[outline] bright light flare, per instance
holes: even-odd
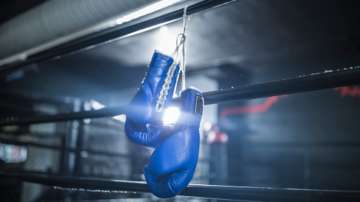
[[[91,100],[90,103],[91,107],[96,110],[97,110],[101,109],[105,107],[105,105],[95,100]]]
[[[113,116],[112,118],[121,122],[125,123],[126,121],[126,115],[122,114],[121,115]]]
[[[165,109],[164,112],[162,119],[163,125],[168,126],[176,124],[180,116],[181,112],[179,108],[174,106],[173,106]]]
[[[90,105],[93,109],[98,110],[102,109],[106,107],[105,105],[95,100],[91,100],[90,103]],[[126,119],[126,115],[122,114],[121,115],[113,116],[112,118],[121,122],[125,123]],[[89,122],[88,120],[87,122]]]

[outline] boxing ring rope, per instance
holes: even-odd
[[[356,66],[342,69],[328,70],[294,78],[255,84],[228,89],[207,92],[203,93],[205,105],[216,104],[231,101],[260,98],[279,95],[299,93],[360,84],[360,67]],[[258,187],[207,185],[193,185],[188,186],[180,195],[194,197],[214,198],[228,200],[283,202],[288,201],[294,202],[301,201],[360,201],[360,191],[352,190],[332,190]],[[119,26],[104,30],[98,32],[29,56],[26,60],[22,60],[0,66],[5,74],[17,68],[27,65],[57,58],[106,43],[116,39],[122,38],[181,19],[183,15],[183,8],[170,8],[166,12],[156,16],[144,16],[140,19],[130,23],[126,26]],[[145,182],[76,177],[23,173],[0,172],[0,178],[30,182],[54,187],[71,191],[86,191],[110,194],[115,193],[133,192],[150,193],[148,187]],[[128,106],[120,106],[118,107],[109,107],[98,110],[32,117],[9,117],[0,121],[0,126],[21,125],[67,121],[96,118],[110,117],[126,113]],[[187,11],[189,15],[211,8],[235,1],[236,0],[203,0],[188,7]],[[19,142],[3,139],[3,141],[14,144],[42,147],[52,149],[61,149],[56,146],[49,146],[41,144],[26,142]],[[119,154],[111,153],[104,153],[94,150],[89,153],[119,156]],[[73,151],[73,147],[65,149]]]
[[[351,190],[333,190],[311,189],[282,188],[264,187],[236,186],[209,185],[196,184],[191,184],[183,191],[178,195],[196,197],[210,198],[230,200],[253,201],[283,202],[287,201],[291,202],[308,201],[324,201],[333,202],[341,201],[354,202],[360,200],[360,192]],[[78,191],[95,192],[107,194],[130,193],[136,192],[147,193],[150,191],[145,182],[139,181],[114,180],[93,178],[77,177],[72,177],[52,175],[24,173],[8,173],[0,172],[0,177],[3,178],[29,182],[50,186],[56,189],[72,191]]]
[[[10,138],[2,135],[0,135],[0,143],[20,146],[33,147],[43,149],[47,149],[55,151],[64,151],[72,153],[80,152],[85,153],[89,155],[101,156],[115,158],[129,158],[130,155],[125,153],[112,151],[110,150],[103,150],[87,148],[81,149],[79,150],[75,147],[68,147],[55,144],[41,143],[25,140],[19,140],[14,138]],[[208,162],[209,160],[210,159],[201,158],[197,160],[200,162]]]
[[[30,64],[37,63],[60,58],[64,56],[76,53],[80,51],[87,50],[98,46],[104,44],[136,34],[182,19],[183,17],[184,7],[174,6],[169,6],[165,11],[155,15],[143,15],[123,25],[116,26],[105,29],[97,30],[93,33],[77,38],[68,42],[65,42],[56,46],[42,51],[38,53],[27,55],[26,59],[18,60],[6,63],[0,65],[0,70],[1,74],[5,75],[17,69]],[[187,6],[187,15],[191,15],[206,10],[224,5],[235,1],[237,0],[198,0],[191,4],[184,1],[185,6]]]
[[[332,70],[304,75],[294,78],[250,85],[234,88],[203,93],[204,99],[207,105],[230,101],[259,98],[277,95],[299,93],[351,85],[355,85],[360,83],[360,67],[355,66],[347,68]],[[189,185],[180,195],[186,196],[247,201],[265,201],[274,202],[289,201],[293,202],[300,201],[341,201],[354,202],[360,200],[360,191],[352,190],[332,190],[310,189],[283,188],[263,187],[226,186],[214,185]],[[0,172],[0,177],[50,186],[64,190],[96,192],[109,195],[117,193],[132,192],[150,192],[145,182],[114,180],[78,177],[57,176],[38,174],[20,173]],[[0,126],[13,125],[20,125],[38,123],[44,123],[94,118],[109,117],[125,113],[128,109],[124,106],[120,107],[111,107],[98,110],[36,117],[32,118],[14,118],[1,121]]]
[[[20,146],[24,146],[40,148],[58,151],[62,151],[63,150],[71,153],[75,153],[78,152],[78,149],[74,147],[66,147],[59,145],[50,144],[33,142],[31,141],[21,140],[17,140],[17,139],[0,136],[0,143]],[[82,152],[86,153],[90,155],[94,155],[112,157],[123,158],[127,158],[128,156],[127,154],[118,152],[102,150],[88,148],[86,149],[81,149],[80,152]]]
[[[249,85],[228,89],[206,92],[203,93],[205,105],[216,104],[223,102],[234,101],[239,100],[260,98],[279,95],[299,93],[320,90],[339,87],[360,84],[360,66],[354,66],[348,68],[329,70],[322,72],[313,73],[308,75],[301,75],[295,78],[274,81],[263,83]],[[92,118],[97,118],[110,117],[122,114],[125,114],[129,107],[127,106],[121,106],[117,107],[109,107],[98,110],[84,111],[62,114],[24,118],[26,117],[9,117],[0,121],[0,126],[19,125],[24,125],[33,124],[77,120]]]

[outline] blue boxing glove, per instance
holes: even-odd
[[[127,119],[125,125],[125,131],[129,139],[136,143],[148,146],[155,146],[159,143],[161,138],[162,124],[160,119],[161,113],[158,108],[163,108],[167,106],[172,99],[179,74],[180,69],[178,65],[174,66],[173,63],[173,58],[167,56],[155,51],[152,58],[148,71],[137,93],[130,104],[129,110],[126,115]],[[158,98],[162,98],[163,102],[159,102]],[[168,90],[163,91],[164,88]]]
[[[180,104],[182,113],[178,121],[172,130],[168,131],[167,137],[156,147],[154,152],[151,157],[149,163],[144,170],[145,177],[152,193],[159,197],[172,197],[183,190],[190,182],[194,174],[198,158],[200,141],[199,132],[199,128],[201,119],[203,104],[203,97],[199,91],[192,89],[187,89],[181,93],[181,102]]]

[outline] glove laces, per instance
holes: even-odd
[[[176,69],[179,64],[181,76],[180,80],[181,84],[181,88],[177,88],[177,83],[175,83],[175,96],[179,96],[181,92],[182,91],[186,89],[186,82],[185,84],[186,76],[185,72],[186,70],[186,61],[185,54],[186,49],[185,45],[186,39],[186,31],[188,18],[187,13],[187,7],[185,7],[183,13],[183,17],[182,21],[183,23],[182,28],[182,32],[177,36],[176,43],[176,47],[173,53],[172,54],[174,61],[170,67],[159,95],[159,98],[157,99],[156,108],[155,108],[157,112],[160,112],[164,107],[166,99],[169,93],[170,86]]]

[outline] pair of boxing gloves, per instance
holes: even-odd
[[[163,108],[175,105],[181,109],[181,114],[177,122],[170,127],[163,125],[161,118],[165,110],[156,110],[156,106],[167,76],[174,61],[171,57],[155,52],[150,63],[148,71],[135,96],[131,102],[125,125],[125,131],[129,139],[138,144],[155,148],[146,167],[144,169],[145,178],[150,189],[153,194],[159,197],[170,197],[174,196],[183,190],[190,182],[194,174],[198,158],[200,141],[199,132],[199,127],[201,119],[203,103],[203,99],[201,93],[194,89],[187,89],[182,92],[180,98],[175,103],[173,96],[179,74],[179,66],[176,66],[174,72],[169,81],[168,91],[163,103]]]

